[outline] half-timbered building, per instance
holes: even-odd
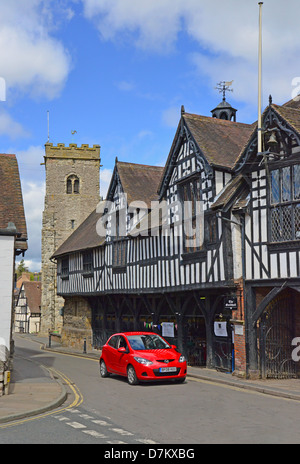
[[[234,371],[243,375],[279,376],[296,375],[298,366],[291,358],[293,337],[297,336],[300,281],[299,275],[300,205],[300,107],[294,100],[282,106],[270,104],[263,114],[264,150],[257,154],[257,126],[235,122],[235,111],[228,103],[219,117],[206,117],[188,113],[182,108],[180,121],[164,168],[116,162],[107,198],[53,255],[58,263],[57,283],[58,293],[65,298],[63,336],[68,344],[84,337],[93,345],[100,347],[112,332],[127,330],[149,330],[158,332],[185,353],[190,364]]]

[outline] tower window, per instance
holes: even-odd
[[[66,189],[66,193],[69,194],[79,194],[80,188],[79,179],[78,177],[74,175],[70,175],[67,179]]]

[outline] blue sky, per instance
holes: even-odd
[[[2,153],[15,153],[18,157],[29,237],[29,249],[24,257],[31,270],[40,270],[40,234],[44,195],[44,167],[39,164],[43,162],[44,145],[47,140],[47,110],[50,115],[50,143],[101,144],[101,194],[105,196],[116,156],[120,160],[146,164],[163,165],[167,158],[180,116],[181,104],[189,112],[211,116],[210,112],[222,99],[215,87],[218,81],[233,81],[233,93],[228,94],[228,101],[238,110],[237,117],[238,122],[252,123],[257,117],[258,2],[254,0],[209,0],[86,0],[0,0],[1,11],[0,26],[0,75],[6,83],[5,101],[0,101],[0,140]],[[269,93],[273,94],[273,101],[280,104],[290,99],[295,91],[300,89],[300,45],[299,28],[300,0],[265,0],[263,7],[263,107],[267,106]]]

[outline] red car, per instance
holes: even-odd
[[[126,376],[130,385],[134,385],[139,383],[139,381],[168,380],[174,380],[178,382],[184,382],[187,374],[187,363],[185,357],[178,352],[175,345],[171,345],[158,334],[147,332],[126,332],[112,335],[102,349],[102,353],[100,359],[100,373],[101,377],[107,377],[110,373]]]

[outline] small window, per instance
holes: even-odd
[[[93,273],[93,255],[92,251],[88,251],[83,254],[83,274],[89,274]]]
[[[64,278],[69,277],[69,258],[67,257],[62,259],[61,270],[61,276]]]
[[[115,335],[117,336],[113,336],[108,342],[108,345],[114,348],[118,347],[117,346],[117,344],[119,336]]]
[[[218,235],[218,230],[217,217],[215,213],[206,213],[205,216],[205,242],[207,246],[216,244]]]
[[[71,194],[72,192],[72,183],[71,179],[67,179],[67,194]]]
[[[74,193],[79,194],[79,180],[78,178],[74,180],[74,185],[73,183],[74,191],[73,189]]]
[[[202,197],[201,183],[201,179],[197,178],[192,178],[180,186],[181,200],[183,211],[183,227],[184,249],[185,252],[190,253],[199,251],[203,249],[203,232],[199,226],[202,218],[202,205],[201,201]]]
[[[126,266],[127,252],[127,240],[117,240],[113,242],[112,257],[112,266],[115,267],[124,267]]]
[[[66,190],[67,194],[79,194],[80,192],[80,185],[79,178],[75,175],[70,175],[67,179]]]
[[[120,336],[119,339],[118,348],[126,348],[124,349],[128,350],[128,347],[126,341],[124,337]]]

